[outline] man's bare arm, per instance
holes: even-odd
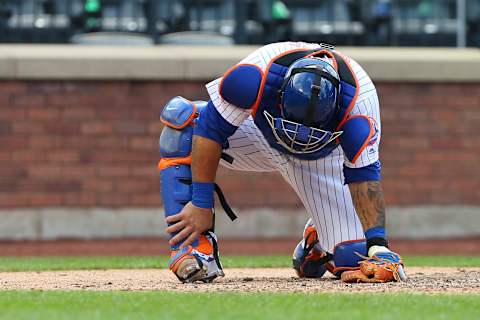
[[[193,181],[198,182],[214,182],[220,159],[221,155],[222,147],[216,142],[212,140],[199,136],[193,136],[192,159],[192,173]]]
[[[385,227],[385,203],[381,185],[379,181],[365,181],[367,182],[351,183],[349,185],[350,191],[355,208],[364,230],[365,231],[374,227]]]

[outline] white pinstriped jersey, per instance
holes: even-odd
[[[376,162],[379,158],[378,152],[381,126],[380,119],[379,103],[375,87],[366,73],[354,59],[347,58],[357,78],[359,85],[359,92],[357,100],[349,115],[364,115],[370,118],[375,125],[378,132],[375,142],[368,146],[363,150],[355,163],[348,161],[340,147],[336,148],[329,156],[316,160],[301,160],[289,155],[281,153],[271,147],[256,126],[249,110],[239,108],[223,100],[219,93],[219,86],[222,78],[216,79],[206,85],[210,98],[222,117],[232,124],[239,127],[235,134],[228,139],[230,147],[227,152],[235,158],[233,165],[222,161],[222,165],[238,170],[251,171],[278,171],[297,193],[317,228],[321,245],[327,250],[331,252],[336,244],[343,241],[363,238],[363,231],[354,208],[348,187],[343,184],[343,165],[353,168],[361,168]],[[294,49],[312,49],[319,48],[318,44],[298,42],[281,42],[267,45],[256,50],[239,63],[255,64],[264,72],[270,61],[276,56],[286,51]]]

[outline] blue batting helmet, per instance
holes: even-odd
[[[333,120],[339,109],[340,78],[337,72],[333,66],[326,61],[316,57],[307,57],[295,61],[289,68],[286,74],[280,90],[280,100],[281,118],[274,118],[268,112],[264,113],[277,141],[289,151],[295,153],[313,153],[324,147],[337,138],[342,132],[333,132],[335,129]]]

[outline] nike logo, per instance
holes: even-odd
[[[168,111],[175,110],[176,110],[176,107],[174,106],[169,105],[164,109]]]

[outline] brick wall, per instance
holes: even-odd
[[[0,86],[0,208],[15,207],[75,206],[82,207],[102,206],[107,207],[134,206],[148,207],[160,206],[156,165],[158,158],[158,136],[162,128],[157,119],[162,106],[171,96],[180,95],[190,98],[205,98],[205,91],[200,82],[121,82],[43,81],[31,82],[1,81]],[[383,129],[382,152],[384,186],[388,205],[449,204],[480,204],[480,171],[476,169],[480,147],[480,84],[394,84],[378,83],[382,107]],[[259,180],[258,175],[221,171],[220,180],[232,204],[238,206],[299,206],[300,202],[278,175],[264,173]],[[274,188],[269,194],[263,190]]]

